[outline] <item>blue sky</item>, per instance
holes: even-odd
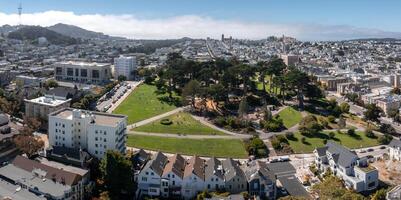
[[[377,0],[127,0],[15,0],[0,0],[0,12],[9,15],[16,13],[19,2],[21,2],[23,7],[23,13],[41,13],[52,10],[57,11],[72,12],[76,15],[93,15],[97,14],[102,16],[111,15],[116,16],[129,15],[137,20],[158,20],[167,19],[185,16],[193,16],[220,21],[263,24],[270,24],[286,26],[291,26],[295,24],[303,26],[302,31],[307,26],[334,26],[343,25],[352,27],[374,29],[387,32],[401,32],[401,0],[387,0],[383,1]],[[289,31],[290,34],[300,33],[298,29],[297,31]],[[0,18],[0,24],[8,23],[6,22]]]

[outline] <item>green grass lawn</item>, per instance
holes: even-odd
[[[172,110],[176,108],[174,105],[164,102],[159,99],[167,96],[167,94],[163,95],[158,95],[156,92],[156,87],[152,85],[141,84],[112,112],[118,114],[123,114],[128,116],[128,124],[130,124],[161,114]]]
[[[265,80],[266,84],[265,85],[266,91],[269,92],[270,86],[270,82],[269,84],[270,78],[270,76],[268,75],[266,75]],[[263,90],[263,83],[257,80],[256,81],[257,85],[256,85],[258,90]],[[277,88],[277,94],[281,93],[280,92],[280,88],[278,87],[273,87],[272,90],[273,94],[276,90]]]
[[[182,112],[175,114],[163,119],[169,119],[173,123],[169,125],[165,125],[161,124],[161,120],[156,121],[133,129],[136,131],[144,132],[163,133],[179,134],[198,135],[225,135],[225,133],[216,130],[204,125],[200,122],[195,119],[188,113]]]
[[[133,135],[128,136],[127,146],[132,147],[165,152],[172,153],[178,153],[187,155],[210,156],[221,157],[242,158],[246,158],[248,154],[245,149],[244,144],[240,139],[186,139],[166,137],[151,136]]]
[[[300,112],[291,107],[288,107],[278,113],[278,117],[279,115],[282,120],[283,118],[283,122],[286,128],[290,128],[295,125],[299,123],[302,119],[302,116]]]
[[[291,147],[295,153],[309,153],[313,151],[316,147],[320,147],[324,146],[323,140],[325,139],[329,140],[328,134],[330,131],[326,131],[322,133],[315,137],[306,137],[306,143],[302,143],[301,139],[303,136],[298,132],[293,134],[295,139],[291,140],[288,140]],[[364,133],[357,130],[355,136],[350,136],[345,133],[340,134],[335,131],[331,131],[336,134],[335,135],[334,141],[352,149],[361,148],[380,145],[376,138],[370,138],[366,137]]]

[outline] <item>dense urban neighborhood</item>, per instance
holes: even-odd
[[[66,24],[59,23],[52,26],[4,25],[0,27],[0,200],[78,200],[161,199],[236,200],[267,199],[300,200],[309,199],[396,200],[401,198],[401,39],[380,38],[333,41],[302,41],[290,36],[267,36],[260,40],[241,39],[222,33],[221,38],[189,38],[158,40],[144,40],[116,37]]]

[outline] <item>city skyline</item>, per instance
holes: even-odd
[[[227,1],[212,2],[206,3],[198,1],[185,2],[180,0],[166,2],[157,0],[151,2],[139,1],[120,1],[116,4],[105,0],[95,1],[53,1],[45,0],[35,1],[21,0],[23,8],[21,20],[21,24],[48,26],[58,23],[69,24],[115,36],[120,36],[138,39],[171,39],[184,37],[201,38],[209,37],[218,38],[223,32],[236,38],[253,39],[261,39],[273,35],[277,36],[284,35],[295,37],[301,40],[342,40],[346,39],[386,37],[401,38],[401,28],[397,26],[400,15],[395,9],[401,7],[401,2],[387,0],[385,4],[375,1],[356,1],[348,2],[344,1],[324,2],[314,0],[298,2],[292,1],[255,1],[243,3]],[[18,11],[19,2],[8,0],[0,2],[0,25],[10,24],[15,25],[19,24]],[[76,6],[79,2],[80,6]]]

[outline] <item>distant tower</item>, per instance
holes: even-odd
[[[224,42],[224,34],[222,34],[221,39],[222,42]]]
[[[19,21],[19,25],[21,25],[21,21],[22,9],[22,5],[20,2],[18,9]]]

